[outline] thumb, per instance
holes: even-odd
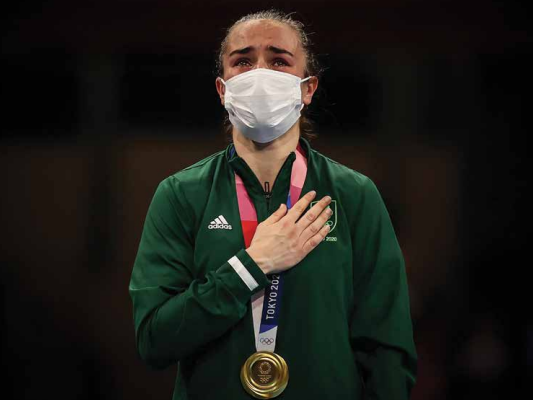
[[[269,217],[264,221],[265,225],[271,225],[277,222],[287,213],[287,209],[286,205],[282,203],[278,209]]]

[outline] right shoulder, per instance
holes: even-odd
[[[200,186],[210,185],[216,173],[223,165],[225,157],[225,150],[221,150],[191,165],[186,167],[167,177],[160,182],[159,186],[170,188],[175,188],[179,186],[180,190],[193,189],[198,190]]]
[[[195,177],[204,174],[209,171],[216,169],[223,161],[225,156],[226,150],[221,150],[179,171],[172,175],[178,178],[185,179],[189,177]]]
[[[227,169],[224,149],[203,159],[167,177],[160,182],[156,191],[155,197],[163,198],[163,200],[172,204],[174,209],[187,213],[192,220],[196,220],[195,216],[200,215],[205,207],[211,193],[213,185]]]

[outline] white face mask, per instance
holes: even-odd
[[[287,132],[298,120],[303,107],[300,84],[310,78],[301,79],[297,76],[291,74],[263,68],[257,68],[232,77],[226,82],[221,79],[225,86],[225,107],[228,112],[230,121],[243,135],[252,140],[261,143],[270,142]]]

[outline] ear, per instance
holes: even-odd
[[[318,87],[318,79],[316,76],[312,76],[308,81],[302,83],[302,102],[307,106],[311,105],[313,95]]]
[[[220,98],[221,104],[224,105],[225,86],[222,81],[220,77],[217,77],[215,82],[216,86],[216,89]]]

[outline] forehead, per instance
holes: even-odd
[[[287,50],[296,55],[298,53],[302,51],[298,34],[292,27],[280,22],[268,20],[255,20],[242,23],[236,26],[231,32],[228,38],[227,49],[228,54],[233,50],[250,46],[259,47],[273,46]]]

